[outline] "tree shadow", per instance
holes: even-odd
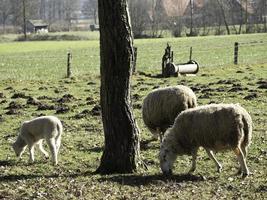
[[[11,166],[13,166],[17,164],[13,161],[9,160],[0,160],[0,167]]]
[[[158,149],[158,147],[154,145],[152,146],[149,144],[151,143],[158,140],[151,138],[151,139],[145,140],[140,141],[140,148],[141,150],[154,149]]]
[[[52,174],[16,174],[4,175],[0,175],[0,183],[3,182],[12,182],[25,180],[29,180],[41,178],[75,178],[81,176],[88,176],[93,175],[96,173],[91,171],[85,171],[87,172],[83,172],[67,173],[56,173],[56,172]]]
[[[189,174],[180,174],[168,176],[165,176],[161,174],[157,174],[153,175],[144,175],[146,176],[140,175],[118,175],[106,177],[102,177],[98,179],[101,182],[109,181],[118,183],[119,184],[123,185],[136,186],[152,184],[156,185],[160,184],[164,184],[170,182],[182,183],[183,182],[198,182],[203,181],[206,179],[204,177],[200,175],[200,176]]]
[[[101,147],[97,146],[98,147],[94,147],[83,150],[87,152],[89,152],[87,151],[92,152],[99,153],[103,151],[104,149],[104,148],[102,145]]]
[[[138,73],[139,75],[151,78],[163,78],[162,74],[159,74],[153,75],[149,73],[141,72],[143,71],[138,71]]]

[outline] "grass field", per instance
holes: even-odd
[[[176,39],[170,38],[160,39],[136,40],[135,44],[138,48],[137,72],[132,78],[132,91],[134,114],[140,129],[141,145],[141,155],[149,169],[140,169],[135,174],[100,176],[93,173],[99,164],[104,142],[104,138],[101,119],[99,111],[99,89],[100,85],[99,72],[99,44],[98,40],[92,41],[52,42],[13,42],[0,44],[0,149],[0,199],[179,199],[266,199],[267,195],[267,105],[267,34],[251,34],[253,35],[185,38]],[[198,152],[197,169],[193,175],[186,174],[190,167],[191,157],[183,156],[178,158],[174,168],[174,176],[167,178],[163,177],[160,172],[158,156],[159,150],[159,141],[149,142],[151,135],[142,122],[141,111],[142,101],[145,95],[154,88],[180,84],[190,86],[195,91],[200,105],[211,103],[239,103],[248,110],[252,117],[254,123],[252,144],[249,149],[247,162],[252,175],[245,179],[235,175],[238,165],[233,152],[218,153],[217,157],[223,165],[223,172],[218,174],[213,163],[202,149]],[[17,160],[10,146],[15,139],[21,122],[34,117],[48,114],[57,116],[64,122],[64,132],[59,158],[59,165],[54,167],[36,151],[36,164],[28,165],[28,152],[25,153],[21,161]],[[184,76],[168,78],[153,78],[161,69],[161,60],[167,41],[171,44],[174,54],[175,63],[188,62],[189,47],[193,45],[193,58],[199,62],[201,67],[197,76]],[[66,70],[66,54],[70,48],[73,54],[73,67],[74,77],[70,79],[65,78]],[[233,44],[236,40],[242,44],[240,48],[240,65],[233,65]],[[28,99],[36,98],[39,103],[35,105]]]

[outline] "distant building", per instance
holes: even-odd
[[[42,20],[28,20],[27,23],[27,32],[34,33],[38,33],[42,32],[43,33],[47,33],[48,31],[48,24]]]

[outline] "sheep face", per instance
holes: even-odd
[[[27,146],[25,142],[19,137],[18,138],[15,142],[14,142],[12,146],[14,151],[15,151],[16,156],[20,158],[25,150]]]
[[[167,149],[166,148],[162,148],[160,151],[160,166],[162,171],[164,175],[171,175],[172,173],[172,167],[174,162],[176,158],[176,155]]]
[[[26,146],[22,147],[24,146],[20,146],[15,143],[14,143],[12,147],[13,147],[13,151],[14,150],[17,157],[21,158],[22,155],[26,148]]]

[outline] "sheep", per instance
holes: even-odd
[[[58,161],[57,157],[59,150],[61,142],[61,136],[63,131],[63,127],[61,121],[57,117],[53,116],[41,116],[43,117],[38,117],[32,120],[23,122],[21,126],[19,134],[16,140],[12,146],[15,152],[16,156],[21,157],[27,146],[28,146],[30,154],[29,162],[32,163],[34,162],[34,148],[35,144],[38,144],[40,150],[45,156],[47,158],[49,157],[48,153],[43,149],[42,143],[44,139],[46,140],[51,152],[52,156],[52,161],[54,165],[58,165]]]
[[[160,148],[160,166],[163,174],[172,174],[172,170],[173,164],[177,157],[177,155],[192,155],[192,165],[189,173],[195,172],[196,164],[197,152],[200,146],[204,148],[209,156],[215,163],[217,167],[217,171],[221,173],[222,166],[215,157],[213,152],[225,150],[233,150],[235,153],[239,162],[240,166],[238,174],[243,174],[243,178],[250,174],[246,163],[247,149],[250,144],[252,135],[252,119],[246,110],[238,104],[210,104],[186,110],[179,114],[175,120],[174,124],[171,128],[167,130]]]
[[[153,135],[156,140],[160,135],[160,143],[162,140],[163,134],[173,123],[176,117],[180,112],[189,108],[197,107],[197,99],[194,93],[189,87],[181,85],[173,86],[162,88],[156,89],[151,92],[147,95],[143,101],[142,112],[143,119],[144,123]]]

